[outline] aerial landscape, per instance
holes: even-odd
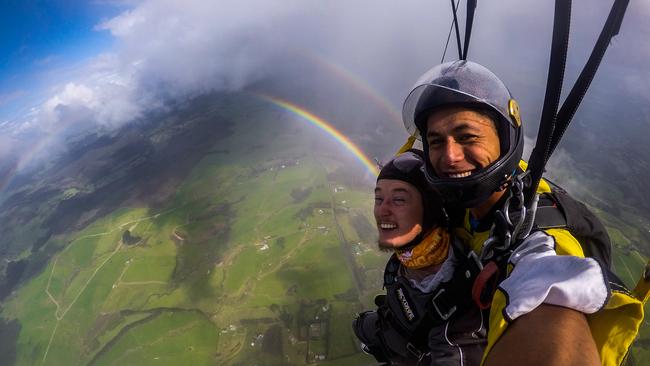
[[[95,112],[127,94],[120,90],[81,112],[61,95],[55,108],[56,124],[35,132],[21,125],[23,119],[2,116],[1,130],[8,136],[0,150],[0,354],[0,365],[373,365],[375,360],[362,352],[350,325],[356,313],[374,307],[373,298],[382,291],[382,272],[389,254],[377,249],[372,192],[380,163],[390,158],[406,139],[399,111],[404,92],[435,57],[424,58],[399,72],[384,72],[403,62],[387,41],[367,46],[387,57],[369,69],[362,67],[377,56],[372,52],[335,59],[320,49],[281,44],[268,53],[272,71],[239,80],[240,62],[229,44],[218,48],[232,64],[215,74],[199,69],[164,78],[145,79],[157,72],[166,73],[165,65],[148,64],[155,72],[139,74],[142,91],[152,85],[162,89],[141,99],[153,105],[107,123],[87,122],[107,116]],[[602,219],[612,240],[614,272],[632,289],[650,257],[650,197],[643,191],[650,182],[650,159],[650,147],[645,143],[650,127],[649,94],[630,93],[624,85],[612,86],[620,70],[605,67],[545,175],[587,204]],[[115,8],[102,26],[123,42],[123,53],[134,52],[133,65],[158,58],[158,49],[149,56],[133,45],[142,35],[130,39],[119,20],[137,14],[144,18],[156,6],[145,1],[134,9]],[[522,73],[514,84],[528,108],[526,144],[533,145],[539,111],[535,103],[542,92],[530,89],[547,70],[539,70],[537,77]],[[646,319],[626,364],[650,364],[650,323]],[[292,26],[279,25],[283,33],[296,38],[291,11],[275,15]],[[350,28],[354,17],[334,17],[341,9],[328,7],[326,16]],[[484,47],[476,50],[487,64],[496,57]],[[351,35],[341,48],[359,45]],[[178,18],[198,16],[198,12],[180,13]],[[358,32],[375,40],[372,29]],[[388,15],[375,9],[379,22]],[[317,9],[302,9],[316,18]],[[157,10],[177,9],[171,3]],[[647,69],[639,78],[650,81]],[[327,48],[327,33],[319,34]],[[10,108],[0,95],[0,107]],[[164,92],[171,85],[181,92]],[[613,59],[625,52],[615,48]],[[194,61],[196,53],[179,62]],[[245,31],[238,41],[249,42]],[[394,46],[412,50],[409,43]],[[399,38],[410,32],[403,26]],[[397,79],[402,83],[388,91]],[[227,87],[214,86],[226,80]]]
[[[183,181],[167,189],[156,187],[152,207],[130,203],[105,214],[99,213],[85,225],[83,212],[66,212],[77,219],[68,224],[82,229],[51,235],[41,248],[57,252],[26,285],[6,299],[3,311],[8,318],[20,319],[20,333],[14,344],[17,364],[112,364],[156,360],[173,365],[191,359],[193,364],[249,364],[262,357],[273,364],[300,364],[321,361],[348,363],[363,360],[351,334],[350,322],[355,311],[362,310],[362,298],[378,287],[383,256],[374,249],[369,192],[373,170],[335,149],[328,148],[327,135],[314,133],[313,127],[265,99],[244,94],[206,97],[184,106],[170,121],[129,146],[117,144],[88,146],[85,155],[103,150],[106,155],[124,159],[124,169],[140,175],[152,162],[147,159],[134,160],[127,152],[153,151],[163,146],[166,158],[172,143],[180,149],[200,149],[199,156]],[[117,172],[100,174],[115,188],[111,197],[142,189],[134,179]],[[48,198],[62,203],[84,194],[64,194],[72,190],[94,196],[88,188],[73,184]],[[163,182],[174,172],[154,171],[151,176]],[[214,143],[201,146],[199,137]],[[251,149],[249,141],[259,141]],[[206,131],[221,131],[212,136]],[[148,157],[158,160],[156,152]]]

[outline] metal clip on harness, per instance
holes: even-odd
[[[472,296],[476,304],[482,309],[486,309],[490,307],[492,297],[497,288],[500,279],[503,275],[501,269],[519,244],[529,235],[533,225],[539,196],[535,195],[530,208],[525,206],[525,190],[529,185],[530,172],[526,171],[513,177],[507,192],[507,197],[502,208],[495,213],[495,219],[488,238],[484,243],[481,253],[481,263],[485,266],[476,279],[472,288]]]
[[[524,190],[526,186],[525,178],[529,176],[529,172],[526,171],[514,176],[507,192],[507,197],[502,208],[495,213],[495,219],[490,232],[488,239],[484,242],[481,254],[481,260],[484,264],[491,260],[496,259],[512,249],[514,243],[526,237],[530,232],[536,209],[536,205],[529,210],[526,209],[524,198]],[[517,214],[513,217],[511,213],[512,209]],[[525,220],[530,217],[533,219]]]

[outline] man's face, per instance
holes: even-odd
[[[379,235],[378,242],[379,248],[395,248],[400,247],[414,240],[422,230],[423,206],[420,192],[412,185],[401,180],[387,179],[381,179],[376,183],[374,213]]]
[[[437,176],[441,178],[461,178],[469,176],[479,169],[486,167],[499,158],[501,153],[498,134],[494,122],[487,116],[467,108],[447,108],[436,111],[430,115],[427,121],[427,133],[426,137],[429,147],[428,153],[430,162]]]

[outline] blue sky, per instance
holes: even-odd
[[[0,13],[0,120],[14,118],[26,108],[46,97],[43,93],[50,83],[55,82],[58,69],[62,70],[109,49],[113,42],[111,34],[107,31],[98,31],[93,29],[97,24],[118,14],[125,9],[119,3],[72,1],[20,1],[10,0],[4,1]]]

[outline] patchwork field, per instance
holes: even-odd
[[[58,249],[45,268],[4,301],[1,316],[16,329],[15,365],[299,365],[304,364],[343,365],[372,364],[372,359],[360,352],[349,325],[355,313],[371,307],[373,296],[381,291],[381,275],[387,255],[375,250],[375,231],[372,216],[372,177],[328,136],[318,132],[298,118],[269,108],[261,101],[224,105],[208,112],[230,123],[230,135],[209,149],[172,193],[170,199],[156,205],[120,207],[80,229],[51,237],[44,247]],[[635,284],[646,263],[640,234],[624,220],[601,213],[615,244],[615,271],[630,287]],[[650,323],[646,322],[630,358],[632,364],[650,364]],[[160,130],[155,138],[170,138]]]
[[[369,360],[360,354],[349,326],[355,312],[362,308],[358,294],[379,289],[366,285],[365,265],[382,265],[383,257],[373,250],[374,237],[360,238],[352,221],[370,213],[372,179],[334,145],[325,144],[319,140],[329,138],[279,112],[276,121],[239,123],[232,136],[202,159],[165,208],[122,208],[69,235],[56,238],[64,247],[50,262],[46,269],[7,300],[2,314],[5,318],[20,319],[21,329],[17,343],[17,365],[216,364],[279,364],[354,364]],[[271,139],[258,124],[271,122],[279,125]],[[354,176],[355,184],[335,180],[334,175]]]

